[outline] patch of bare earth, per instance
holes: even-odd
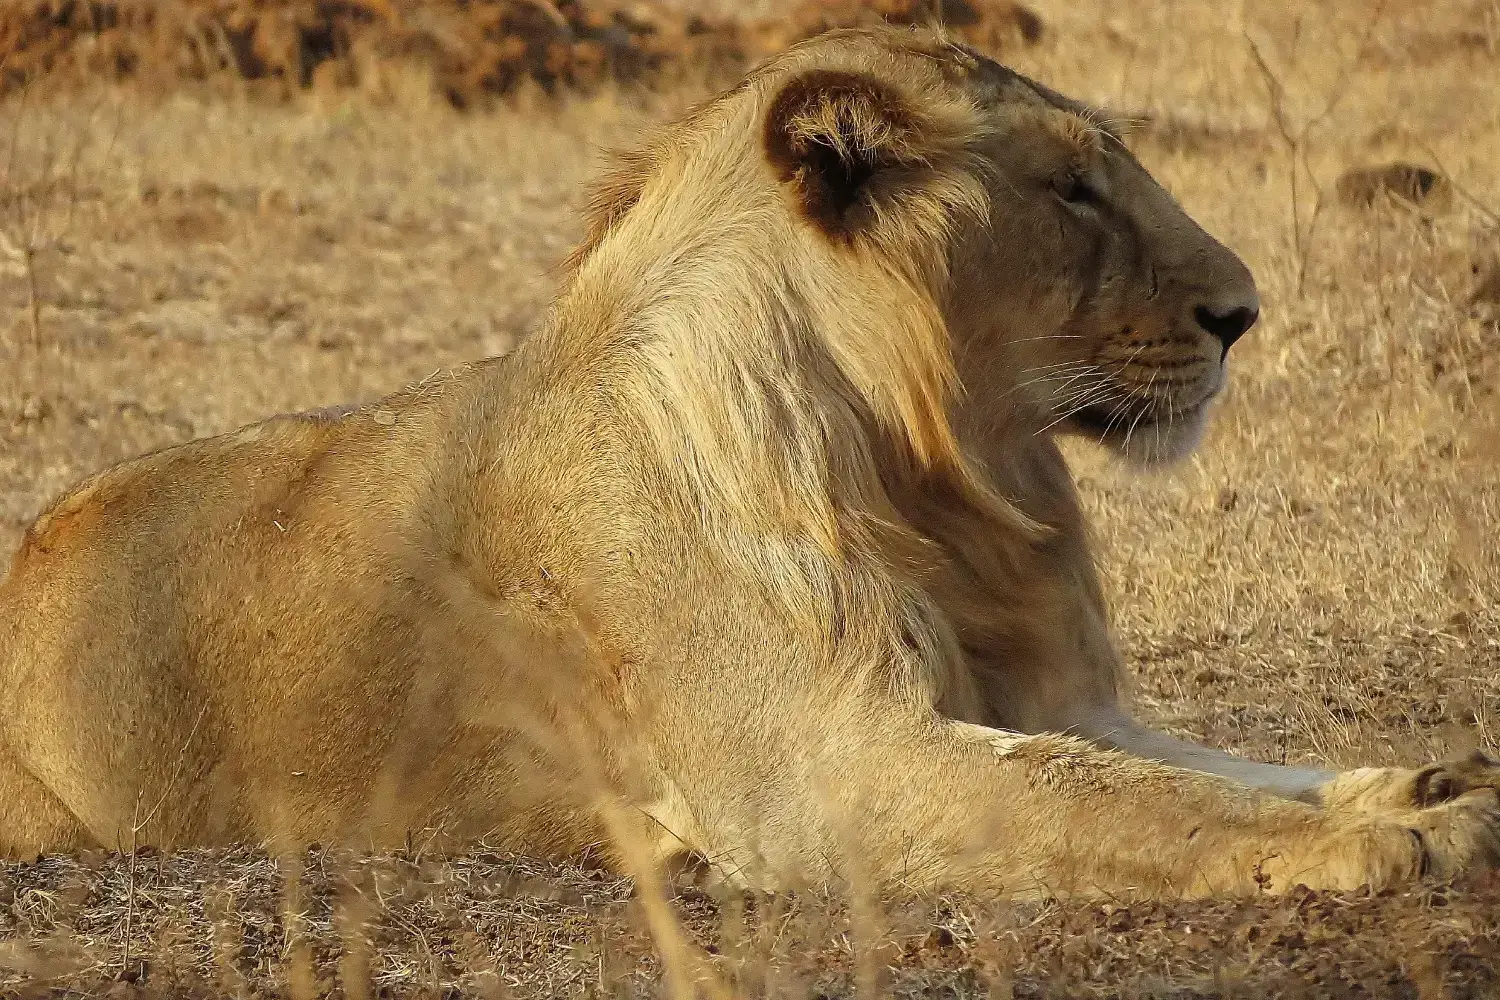
[[[1500,745],[1500,260],[1500,18],[1487,1],[1380,9],[1329,0],[1293,8],[1258,0],[1222,9],[1138,0],[1123,4],[1036,3],[1047,32],[1009,57],[1018,67],[1133,120],[1137,151],[1205,226],[1247,257],[1263,290],[1265,320],[1236,348],[1232,390],[1200,455],[1172,473],[1143,478],[1114,467],[1084,442],[1069,451],[1095,525],[1136,706],[1154,723],[1263,760],[1416,763],[1475,744]],[[28,521],[69,484],[105,463],[279,412],[368,399],[460,361],[509,349],[546,310],[559,262],[578,233],[576,210],[593,153],[700,95],[686,84],[652,99],[607,86],[582,99],[522,94],[485,112],[459,113],[427,79],[387,93],[316,87],[281,101],[238,87],[28,89],[0,104],[0,546],[12,547]],[[673,953],[709,995],[1500,997],[1500,882],[1388,894],[1295,894],[1288,899],[1099,905],[1059,901],[982,908],[953,898],[858,915],[825,898],[678,898],[686,945],[658,953],[628,884],[590,869],[488,854],[363,859],[319,852],[282,865],[250,850],[53,858],[0,867],[0,995],[653,995],[662,989],[660,953]],[[1380,181],[1390,163],[1434,171],[1441,185]]]

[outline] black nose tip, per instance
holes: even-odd
[[[1258,308],[1250,306],[1238,306],[1223,310],[1212,307],[1199,305],[1194,310],[1194,316],[1199,325],[1206,331],[1220,340],[1226,353],[1237,340],[1254,325],[1258,317]]]

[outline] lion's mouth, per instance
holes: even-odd
[[[1158,407],[1148,406],[1121,407],[1117,404],[1097,404],[1082,408],[1073,413],[1069,419],[1075,428],[1084,433],[1102,436],[1118,433],[1130,433],[1173,421],[1182,417],[1190,416],[1193,408],[1187,411],[1177,410],[1167,412]]]
[[[1176,426],[1195,423],[1202,419],[1209,405],[1220,391],[1217,386],[1197,400],[1186,404],[1176,400],[1170,401],[1163,398],[1140,398],[1094,403],[1076,410],[1068,416],[1067,421],[1076,432],[1105,439],[1152,430],[1167,431]]]
[[[1168,405],[1143,401],[1127,406],[1105,403],[1085,407],[1070,415],[1067,426],[1070,431],[1095,440],[1139,468],[1160,467],[1179,460],[1193,451],[1201,440],[1211,396],[1191,405]]]

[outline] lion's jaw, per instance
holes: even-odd
[[[1204,437],[1210,413],[1211,396],[1188,408],[1160,415],[1144,413],[1133,416],[1117,416],[1103,408],[1074,415],[1069,420],[1069,430],[1081,435],[1095,436],[1133,467],[1144,469],[1158,468],[1180,461],[1193,453]],[[1123,426],[1123,430],[1117,430],[1116,424]]]

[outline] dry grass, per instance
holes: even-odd
[[[298,995],[298,980],[318,993],[438,996],[655,996],[660,967],[646,917],[628,882],[587,867],[556,865],[480,850],[458,858],[359,857],[317,850],[281,866],[254,851],[150,853],[139,859],[133,887],[120,857],[53,858],[9,869],[0,900],[0,969],[13,970],[3,982],[28,1000],[68,990],[154,996]],[[873,932],[836,899],[822,896],[717,900],[691,892],[677,899],[677,912],[703,961],[698,984],[705,995],[834,997],[855,994],[862,956],[876,958],[875,992],[902,997],[1138,997],[1387,995],[1482,997],[1500,995],[1500,930],[1493,919],[1500,878],[1477,885],[1375,895],[1302,892],[1287,899],[1092,906],[1060,902],[984,908],[946,897],[915,902],[886,911]],[[121,963],[127,890],[136,900],[132,953],[146,958]],[[301,906],[288,917],[285,872],[297,871]],[[368,918],[351,928],[348,913]]]
[[[1070,452],[1092,514],[1141,713],[1158,724],[1261,759],[1413,762],[1477,742],[1500,746],[1500,263],[1500,9],[1490,0],[1386,8],[1338,0],[1291,7],[1262,0],[1227,7],[1139,1],[1035,4],[1050,28],[1044,43],[1015,55],[1017,67],[1146,122],[1135,133],[1138,152],[1199,219],[1247,257],[1263,289],[1265,321],[1237,348],[1233,390],[1201,455],[1169,475],[1133,478],[1081,444]],[[328,94],[279,105],[187,93],[148,102],[117,91],[0,104],[0,353],[0,542],[10,548],[29,519],[69,483],[109,461],[279,412],[368,398],[457,361],[508,349],[546,307],[557,262],[578,232],[574,209],[594,144],[614,142],[695,95],[541,102],[461,116],[417,87],[391,105]],[[311,858],[297,884],[308,951],[289,943],[283,878],[270,860],[248,853],[138,857],[133,893],[121,858],[52,859],[0,869],[0,992],[115,989],[167,995],[320,991],[368,966],[373,985],[394,995],[620,994],[654,990],[649,942],[626,885],[589,872],[482,853],[452,860]],[[958,995],[1500,996],[1500,883],[1444,892],[1163,906],[975,908],[944,900],[890,914],[876,950],[883,992]],[[726,902],[689,897],[683,918],[732,988],[778,995],[844,994],[855,987],[852,933],[846,913],[826,900]],[[1382,195],[1352,206],[1336,194],[1344,170],[1400,161],[1436,168],[1448,179],[1452,196],[1428,205]],[[19,250],[38,203],[51,212],[34,256],[35,301]],[[335,912],[359,899],[374,921],[368,953]],[[134,954],[147,964],[123,968],[127,900]],[[46,190],[47,177],[66,177],[68,212]]]

